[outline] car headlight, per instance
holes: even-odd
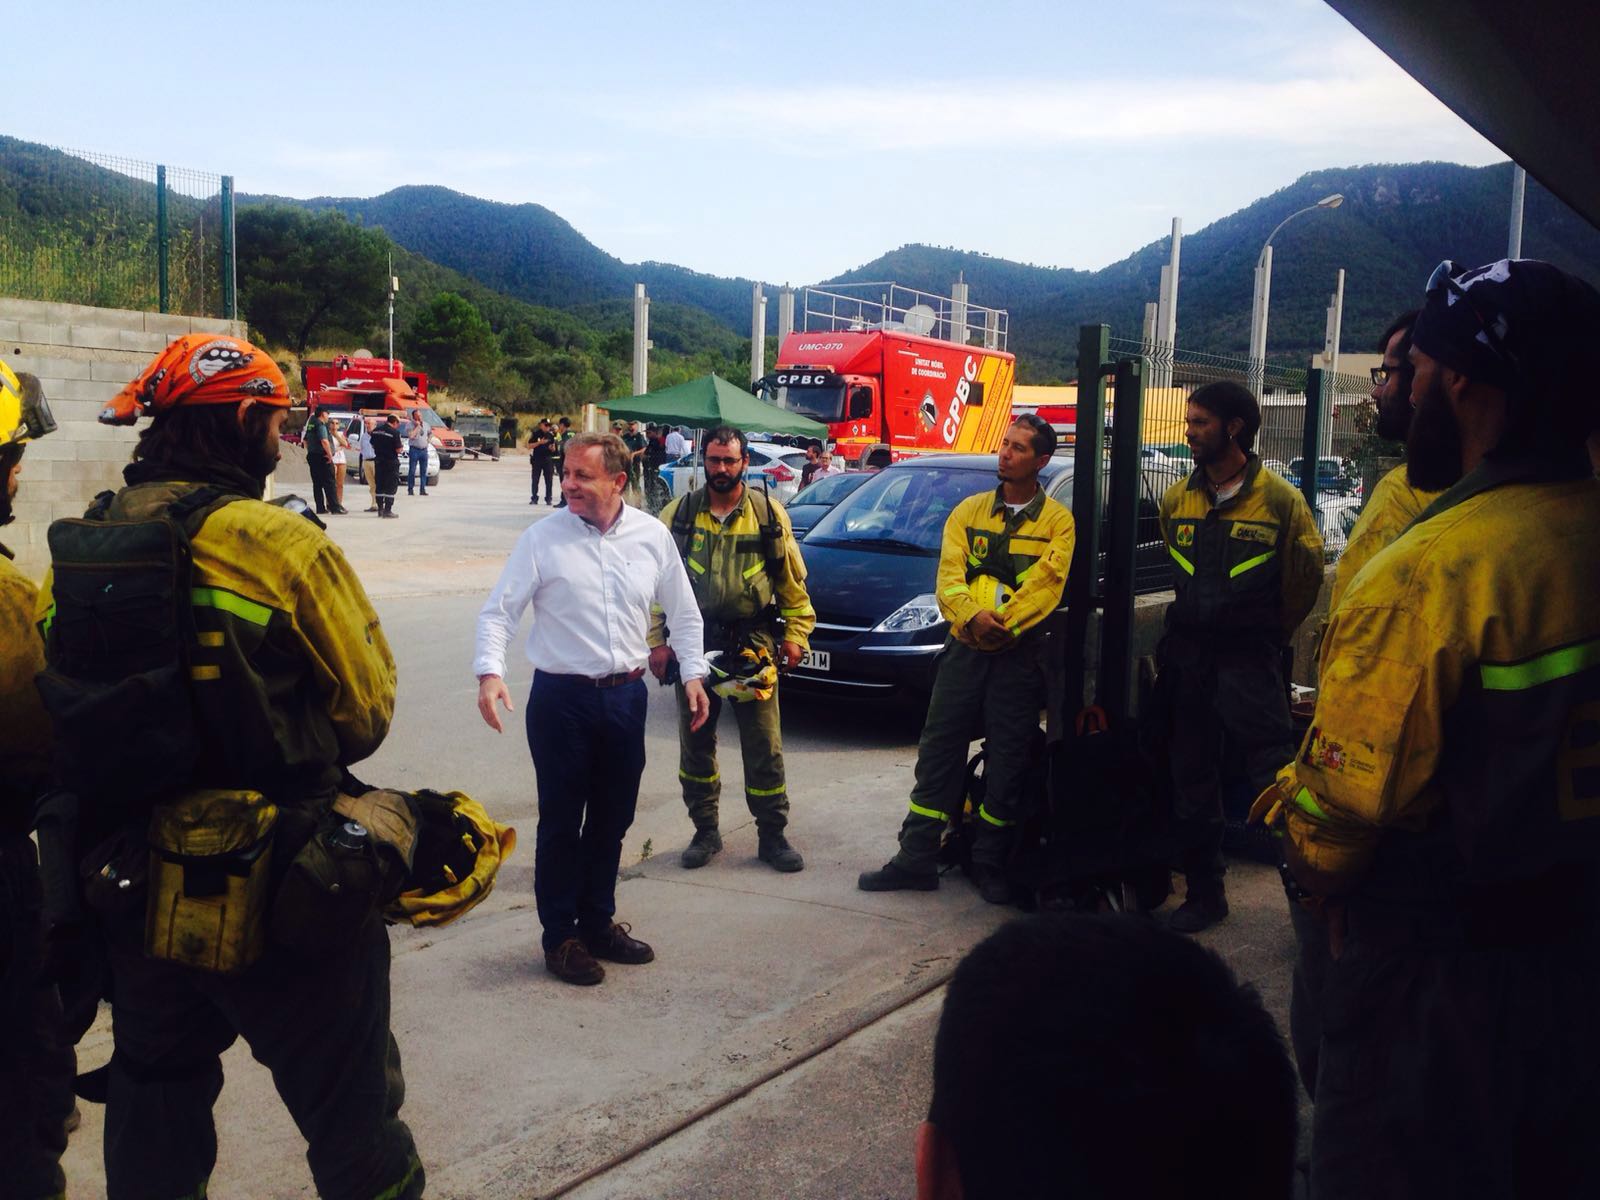
[[[906,633],[930,628],[942,622],[944,618],[937,605],[934,593],[924,593],[911,599],[873,628],[873,633]]]

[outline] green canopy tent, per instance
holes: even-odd
[[[704,377],[639,396],[612,401],[603,405],[613,419],[663,422],[704,430],[728,424],[743,431],[790,434],[824,438],[828,430],[825,424],[764,402],[745,390],[713,374]]]
[[[653,421],[690,427],[696,431],[694,481],[698,482],[700,432],[727,425],[748,433],[778,433],[825,438],[828,432],[825,424],[764,402],[752,394],[714,374],[639,396],[611,401],[604,406],[612,419]]]

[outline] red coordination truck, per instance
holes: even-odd
[[[757,395],[779,407],[827,423],[834,450],[852,466],[868,465],[863,459],[895,461],[911,455],[934,452],[996,453],[1010,419],[1016,360],[1005,349],[1008,314],[892,284],[858,284],[804,289],[804,332],[790,333],[781,343],[774,371],[756,382]]]
[[[309,402],[330,411],[393,411],[404,421],[415,411],[419,411],[437,450],[441,469],[451,469],[465,452],[463,435],[449,428],[428,403],[428,377],[424,372],[407,371],[402,361],[363,355],[340,355],[329,361],[307,361],[302,364],[301,376]]]

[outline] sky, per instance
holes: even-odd
[[[63,0],[27,6],[13,33],[0,116],[0,133],[49,144],[234,175],[239,192],[370,197],[402,184],[437,184],[496,201],[545,205],[604,250],[628,262],[659,260],[710,273],[805,284],[851,269],[905,243],[924,242],[1050,266],[1098,269],[1167,234],[1175,216],[1190,234],[1317,169],[1434,159],[1482,166],[1505,158],[1320,0],[1000,0],[771,4],[618,0],[276,3],[251,20],[213,3],[169,0],[157,7]]]

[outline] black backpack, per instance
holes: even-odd
[[[191,541],[211,513],[242,496],[208,485],[182,496],[158,516],[133,522],[108,518],[112,492],[101,493],[82,519],[59,519],[49,526],[54,604],[43,622],[47,667],[35,680],[54,727],[56,767],[62,786],[99,804],[134,816],[191,781],[200,751],[190,676],[191,652],[197,637],[191,601],[193,571]]]

